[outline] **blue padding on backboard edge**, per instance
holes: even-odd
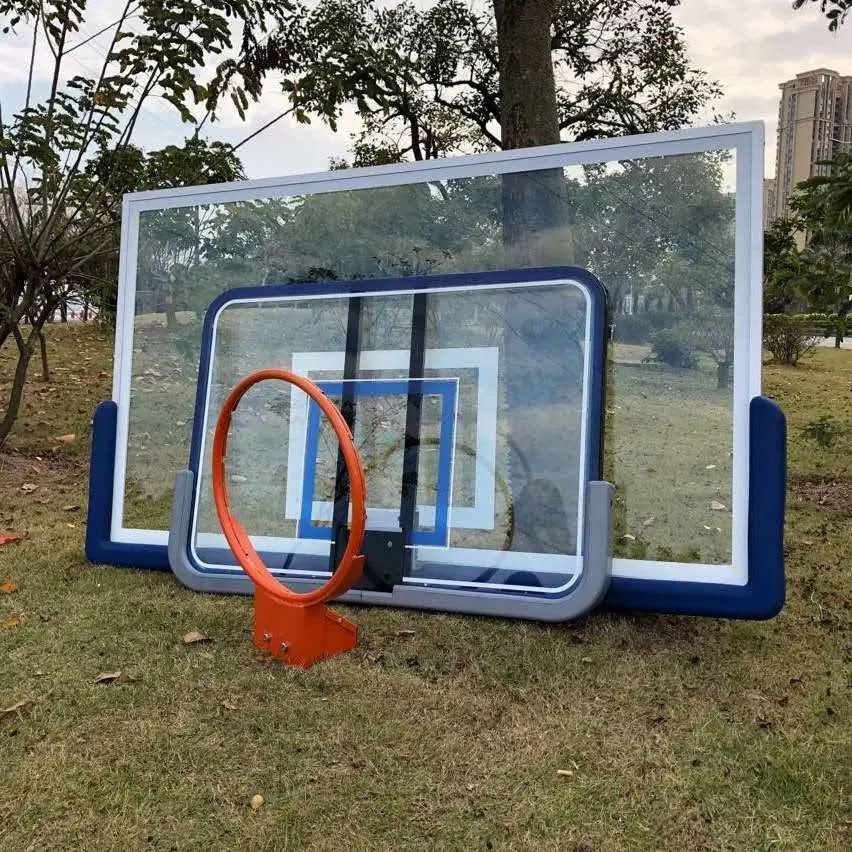
[[[90,461],[90,473],[85,548],[86,557],[94,563],[126,566],[162,570],[170,570],[166,545],[112,542],[111,531],[117,420],[117,404],[112,401],[104,401],[98,405],[94,414]]]
[[[619,609],[750,619],[766,619],[777,615],[784,606],[785,591],[783,534],[786,492],[786,420],[779,405],[766,397],[754,397],[749,406],[748,582],[741,586],[723,584],[653,581],[613,577],[605,602],[608,606]]]

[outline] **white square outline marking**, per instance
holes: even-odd
[[[498,347],[463,347],[426,349],[424,369],[477,369],[477,399],[475,457],[474,505],[470,507],[449,506],[454,528],[494,530],[497,431]],[[305,462],[304,449],[306,441],[308,404],[307,397],[295,388],[291,388],[290,433],[288,440],[288,467],[285,518],[298,519],[301,513],[302,483]],[[311,372],[342,372],[345,358],[344,351],[296,352],[292,354],[292,371],[311,379]],[[359,371],[391,370],[408,370],[410,357],[408,349],[369,350],[359,353]],[[434,526],[435,507],[418,505],[423,527]],[[330,517],[331,503],[324,501],[314,501],[312,512],[314,518]]]

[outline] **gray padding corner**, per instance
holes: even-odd
[[[391,593],[351,590],[337,600],[343,602],[394,606],[549,621],[563,621],[578,617],[594,609],[602,600],[610,584],[613,485],[602,481],[594,481],[587,484],[584,532],[583,570],[575,585],[564,595],[551,597],[445,588],[441,586],[398,585]],[[177,473],[168,546],[170,565],[177,578],[190,589],[214,593],[253,594],[253,584],[245,574],[200,572],[189,555],[194,484],[193,471],[185,470]],[[298,592],[306,592],[322,585],[323,581],[288,577],[286,586]]]
[[[611,547],[613,487],[609,482],[593,481],[587,484],[584,536],[583,568],[580,577],[570,591],[559,597],[536,597],[520,594],[469,591],[410,585],[396,586],[392,594],[363,592],[364,603],[384,603],[407,607],[549,621],[564,621],[579,617],[595,608],[605,596],[611,577]]]

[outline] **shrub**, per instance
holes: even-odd
[[[652,354],[650,360],[660,362],[672,367],[686,369],[695,369],[698,365],[698,361],[688,334],[681,330],[675,329],[662,329],[651,336]]]
[[[834,333],[836,318],[835,314],[817,313],[808,313],[806,314],[796,314],[792,315],[796,320],[806,326],[814,336],[827,337]]]
[[[618,342],[629,344],[643,344],[649,341],[654,332],[673,326],[679,317],[671,312],[663,311],[616,315],[613,319],[613,339]]]
[[[771,314],[764,317],[763,330],[763,344],[777,363],[793,366],[805,355],[812,353],[821,335],[815,327],[811,315],[795,315]]]

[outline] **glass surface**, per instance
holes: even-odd
[[[377,378],[335,382],[319,381],[320,387],[339,408],[354,404],[354,440],[363,467],[368,497],[368,527],[398,529],[401,504],[409,399],[421,411],[417,461],[415,536],[417,542],[446,546],[449,541],[448,519],[451,508],[455,442],[457,379],[410,380]],[[306,432],[299,534],[330,538],[334,498],[337,491],[339,456],[338,439],[329,421],[322,416],[318,406],[310,402]]]
[[[734,232],[734,151],[717,151],[408,185],[176,208],[140,213],[126,480],[124,527],[167,529],[174,473],[187,463],[203,313],[216,295],[234,286],[387,277],[569,264],[589,268],[608,289],[613,326],[607,382],[605,473],[617,486],[614,554],[632,558],[727,564],[731,562]],[[291,351],[317,349],[310,309],[307,322],[286,331]],[[341,349],[347,315],[339,305],[323,316],[323,332]],[[453,496],[460,508],[472,508],[472,494],[464,485],[470,463],[462,451],[456,457],[458,482]],[[458,444],[471,440],[464,418],[464,372],[460,372]],[[431,332],[435,340],[454,335],[452,314],[444,311]],[[502,334],[486,324],[475,345],[503,345]],[[259,322],[257,333],[279,342],[285,334]],[[400,330],[377,321],[374,328],[390,341]],[[531,322],[519,311],[520,325]],[[496,339],[483,341],[487,329]]]
[[[585,292],[572,282],[434,291],[416,297],[409,293],[359,296],[356,320],[351,318],[350,299],[331,296],[294,299],[266,297],[226,304],[216,316],[203,427],[205,436],[198,489],[195,549],[202,562],[216,564],[221,543],[210,483],[212,433],[224,398],[240,378],[260,368],[281,367],[315,380],[338,403],[354,399],[354,436],[366,474],[369,527],[400,529],[406,435],[418,446],[416,515],[412,518],[416,556],[411,578],[421,581],[459,581],[527,588],[559,588],[575,575],[582,487],[585,476],[583,432],[587,308]],[[327,572],[338,464],[336,435],[304,392],[273,380],[254,387],[245,396],[233,418],[227,460],[231,510],[269,556],[269,568],[281,569],[280,553],[314,558],[288,570]],[[414,299],[425,299],[425,321],[419,329],[425,345],[423,377],[409,383],[412,338],[417,336]],[[346,322],[357,323],[359,344],[354,374],[345,374]],[[409,396],[421,409],[420,432],[407,432]]]

